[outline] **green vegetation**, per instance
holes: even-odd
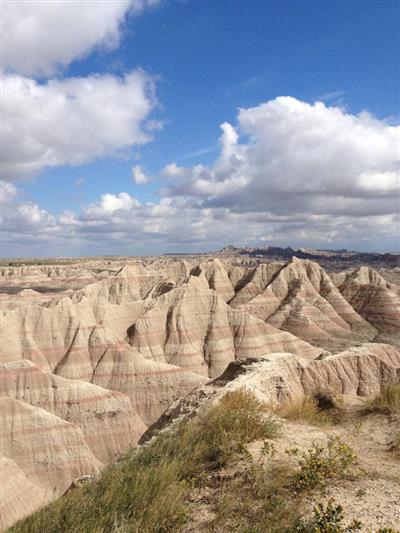
[[[264,443],[261,454],[267,461],[265,465],[249,460],[234,478],[221,483],[213,495],[215,518],[210,525],[209,530],[218,532],[233,531],[252,533],[295,533],[309,530],[301,529],[301,515],[304,510],[304,496],[312,491],[322,489],[328,481],[350,476],[357,460],[353,451],[337,438],[331,438],[325,447],[314,444],[311,449],[300,455],[297,466],[273,462],[274,448],[269,442]],[[347,530],[321,529],[321,533],[339,533]],[[289,450],[288,454],[296,458],[299,454],[297,450]]]
[[[314,508],[313,515],[309,520],[304,521],[302,520],[292,528],[291,533],[353,533],[360,530],[362,526],[361,522],[355,520],[345,527],[343,524],[343,510],[340,505],[336,505],[333,501],[329,501],[325,507],[323,504],[319,504]]]
[[[327,481],[339,478],[345,478],[351,475],[353,466],[357,463],[357,456],[349,446],[341,441],[337,436],[329,439],[326,447],[314,443],[308,451],[302,454],[300,462],[300,468],[293,477],[293,489],[300,492],[307,490],[319,488],[325,486]],[[288,453],[297,455],[297,450],[290,450]]]
[[[176,531],[186,522],[187,509],[186,498],[192,485],[201,483],[206,473],[222,467],[245,451],[245,444],[255,439],[267,439],[276,437],[280,426],[267,415],[266,407],[251,394],[243,390],[226,394],[218,404],[191,420],[180,423],[175,428],[161,434],[148,445],[137,451],[131,451],[121,460],[104,471],[98,481],[73,490],[63,497],[10,528],[10,532],[26,533],[35,531],[57,533],[65,532],[100,533],[119,531],[134,533],[150,533]]]
[[[350,533],[357,531],[358,523],[343,525],[342,509],[333,502],[317,505],[311,517],[305,520],[302,514],[307,511],[310,499],[329,482],[352,476],[357,459],[353,451],[338,438],[331,438],[325,447],[314,444],[306,453],[291,449],[288,454],[294,461],[274,459],[276,448],[271,440],[279,435],[280,425],[268,415],[267,407],[244,389],[227,393],[217,404],[202,410],[194,417],[177,422],[140,449],[131,451],[103,472],[99,480],[71,490],[68,494],[10,528],[9,533],[76,533],[165,533],[182,531],[186,524],[195,524],[193,531],[253,533]],[[207,524],[196,525],[195,508],[193,496],[201,493],[210,514]],[[255,461],[247,449],[247,443],[263,440],[259,459]],[[382,529],[379,533],[396,533],[388,529]]]
[[[318,504],[314,509],[312,517],[308,520],[300,520],[290,531],[290,533],[353,533],[362,530],[362,524],[359,520],[355,520],[346,526],[343,523],[344,518],[343,513],[343,508],[331,500],[326,505]],[[378,533],[398,533],[400,532],[390,528],[381,528],[375,532]]]
[[[368,406],[370,411],[375,411],[385,413],[400,413],[400,383],[389,383],[382,389],[381,393],[369,401],[369,405]]]

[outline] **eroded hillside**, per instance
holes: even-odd
[[[293,258],[289,261],[247,266],[237,259],[219,258],[178,260],[153,258],[139,261],[88,261],[82,264],[4,267],[2,272],[0,384],[1,406],[1,528],[5,528],[24,516],[68,491],[79,477],[95,475],[148,435],[175,417],[168,410],[172,404],[179,410],[202,392],[208,399],[210,392],[244,387],[268,406],[297,401],[323,391],[349,402],[379,394],[389,383],[398,381],[400,373],[400,287],[369,267],[329,275],[315,262]],[[251,359],[252,363],[241,376],[235,374],[234,361]]]

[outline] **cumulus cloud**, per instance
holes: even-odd
[[[117,212],[122,211],[129,211],[136,208],[140,205],[136,199],[125,192],[122,192],[117,195],[108,193],[101,195],[100,202],[91,204],[83,210],[86,218],[95,219],[99,219],[108,218]]]
[[[132,178],[134,182],[135,183],[140,185],[145,184],[146,184],[150,181],[150,177],[146,175],[146,174],[143,168],[139,165],[135,165],[132,169]]]
[[[235,212],[262,212],[276,214],[295,213],[341,214],[359,212],[366,214],[377,210],[382,214],[394,214],[398,209],[396,195],[399,191],[399,155],[400,127],[389,125],[372,117],[367,113],[352,115],[336,107],[328,107],[320,101],[312,105],[290,97],[280,97],[259,106],[239,111],[237,129],[226,123],[222,124],[221,153],[213,165],[206,167],[199,165],[181,170],[181,181],[169,187],[169,195],[200,199],[204,207],[226,207]]]
[[[28,178],[45,168],[68,164],[72,165],[85,163],[99,156],[112,155],[150,140],[151,136],[145,129],[145,121],[156,104],[153,80],[144,71],[136,70],[122,77],[107,75],[96,75],[80,78],[70,78],[39,83],[35,80],[17,75],[8,75],[3,80],[3,97],[1,102],[3,122],[3,179],[10,180]]]
[[[172,177],[181,176],[185,174],[186,172],[184,167],[180,167],[176,165],[177,164],[173,162],[168,164],[167,164],[162,171],[162,174],[167,177]]]
[[[52,75],[58,69],[67,65],[72,61],[87,54],[97,47],[112,48],[118,44],[121,32],[121,27],[128,13],[139,14],[147,7],[157,4],[158,0],[85,1],[71,2],[63,0],[55,0],[48,2],[30,0],[4,1],[3,10],[3,68],[27,75]]]

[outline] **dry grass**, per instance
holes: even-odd
[[[271,463],[263,467],[261,465],[248,462],[245,468],[231,479],[223,481],[218,489],[213,493],[212,502],[212,510],[215,515],[214,519],[206,528],[207,533],[224,533],[230,531],[252,533],[278,533],[289,532],[291,527],[300,519],[302,508],[302,496],[294,495],[290,488],[290,480],[293,473],[292,469],[286,465]]]
[[[370,400],[368,404],[368,408],[370,411],[374,411],[391,414],[394,413],[400,413],[400,383],[390,383],[385,386],[382,390],[380,394]]]
[[[300,400],[294,401],[284,405],[278,409],[278,413],[284,418],[290,420],[304,423],[315,426],[328,426],[334,424],[333,409],[335,408],[323,408],[317,396],[307,397]]]

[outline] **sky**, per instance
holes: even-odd
[[[74,0],[18,1],[1,0],[1,181],[1,257],[119,255],[148,255],[172,252],[204,252],[230,245],[281,246],[327,248],[346,248],[363,251],[400,251],[400,112],[399,101],[400,3],[391,0],[297,1]]]

